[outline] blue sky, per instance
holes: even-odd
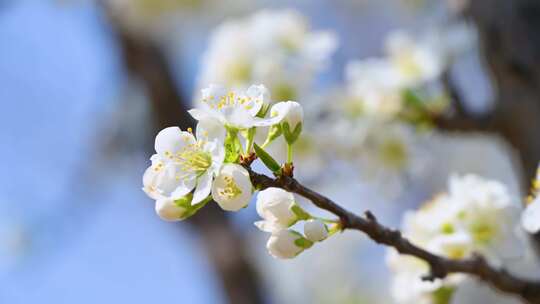
[[[21,238],[22,242],[4,242],[0,255],[0,303],[141,303],[173,301],[177,303],[221,303],[221,293],[197,240],[186,226],[168,224],[159,220],[154,214],[152,204],[139,189],[144,160],[133,165],[128,171],[110,175],[105,182],[95,182],[96,175],[87,175],[95,152],[94,141],[97,128],[114,106],[123,77],[118,52],[97,10],[89,4],[56,6],[52,1],[13,1],[0,12],[0,100],[0,137],[3,143],[0,156],[8,166],[0,176],[0,234],[3,241]]]

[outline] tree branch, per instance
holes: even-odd
[[[276,178],[271,178],[265,175],[254,172],[248,165],[244,165],[248,171],[252,182],[257,188],[264,189],[271,187],[277,187],[295,193],[308,199],[316,206],[339,217],[343,229],[354,229],[365,233],[376,243],[383,244],[396,249],[399,253],[413,256],[422,260],[429,264],[431,271],[421,279],[428,280],[442,279],[452,273],[463,273],[471,275],[487,283],[498,290],[518,296],[527,303],[534,304],[540,303],[540,282],[526,280],[515,276],[502,269],[497,269],[490,266],[484,257],[478,255],[465,259],[451,259],[434,254],[413,244],[406,238],[402,236],[400,231],[381,225],[370,211],[366,211],[365,217],[361,217],[348,211],[330,199],[304,186],[292,177],[281,175]]]

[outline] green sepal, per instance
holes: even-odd
[[[313,246],[313,242],[303,237],[302,237],[300,238],[299,238],[294,241],[295,245],[304,249],[307,249]]]
[[[268,169],[275,173],[279,173],[281,169],[281,167],[277,161],[269,154],[262,148],[255,143],[254,144],[254,148],[255,152]]]
[[[272,126],[271,126],[268,132],[268,134],[263,146],[265,146],[267,145],[280,136],[281,136],[282,132],[282,128],[281,128],[280,124],[276,124]]]
[[[312,218],[313,217],[302,208],[299,205],[295,204],[289,208],[296,216],[298,221],[299,220],[307,220]]]
[[[285,121],[282,125],[282,128],[283,134],[288,144],[291,145],[297,140],[299,136],[302,131],[302,126],[303,124],[301,122],[297,124],[292,132],[291,132],[289,124]]]
[[[193,197],[193,193],[191,192],[189,193],[183,197],[174,201],[175,205],[182,208],[186,210],[186,212],[182,215],[181,219],[185,219],[193,215],[200,209],[206,205],[212,199],[210,195],[207,198],[200,202],[195,205],[191,204]]]

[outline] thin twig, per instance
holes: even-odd
[[[368,235],[375,242],[392,247],[402,254],[414,256],[428,263],[430,267],[430,273],[421,279],[426,280],[442,279],[452,273],[463,273],[471,275],[501,291],[519,296],[524,302],[532,304],[540,303],[540,282],[519,278],[502,269],[491,267],[484,257],[477,255],[464,259],[451,259],[434,254],[413,244],[406,238],[402,236],[400,231],[381,225],[370,211],[366,211],[365,217],[361,217],[348,211],[330,199],[302,185],[294,178],[283,175],[273,178],[254,172],[249,166],[245,165],[250,175],[252,183],[261,190],[270,187],[278,187],[297,194],[308,199],[316,206],[330,212],[339,218],[343,229],[352,229],[361,231]]]

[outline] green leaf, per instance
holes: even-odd
[[[254,144],[254,148],[255,152],[257,155],[265,165],[268,168],[273,172],[276,173],[280,171],[281,167],[277,161],[269,154],[262,148],[255,143]]]

